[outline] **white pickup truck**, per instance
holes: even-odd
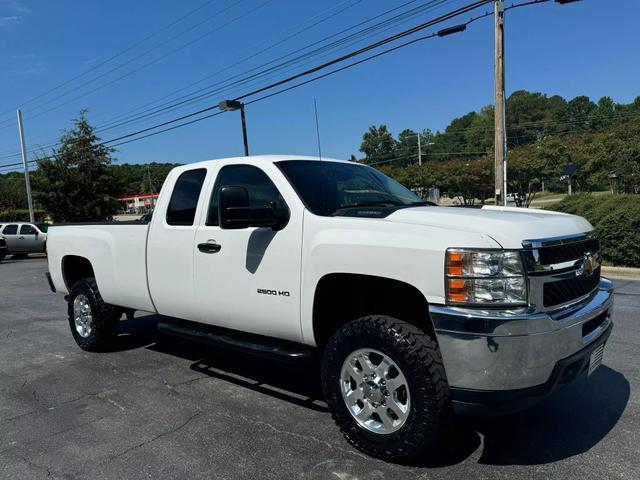
[[[67,296],[70,331],[83,350],[104,350],[117,335],[120,316],[133,311],[151,312],[181,319],[162,324],[164,331],[261,354],[294,359],[317,351],[321,356],[321,383],[333,417],[350,443],[367,453],[385,459],[407,459],[435,447],[444,436],[452,412],[512,412],[545,397],[558,386],[592,372],[601,363],[604,346],[612,328],[612,283],[600,276],[599,242],[590,224],[581,217],[535,210],[493,207],[475,209],[433,206],[375,169],[357,163],[293,156],[257,156],[206,161],[174,168],[166,179],[150,222],[52,226],[48,238],[49,283],[52,289]]]

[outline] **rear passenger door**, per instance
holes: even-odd
[[[178,177],[174,180],[170,177],[165,184],[170,190],[163,189],[150,224],[147,246],[147,263],[148,283],[150,294],[157,311],[162,314],[195,321],[197,312],[193,286],[193,246],[196,230],[196,216],[204,203],[201,193],[207,174],[207,168],[197,168],[172,174]]]

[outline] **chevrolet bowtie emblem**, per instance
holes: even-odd
[[[587,276],[591,276],[600,265],[597,256],[589,252],[584,255],[583,262],[581,270]]]

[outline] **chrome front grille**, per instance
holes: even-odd
[[[544,248],[538,250],[541,263],[545,265],[553,265],[583,258],[585,254],[599,252],[600,248],[598,238],[588,238],[583,241],[563,245],[551,246]]]
[[[600,279],[600,270],[599,268],[590,275],[579,274],[573,277],[551,282],[546,282],[543,286],[543,307],[548,308],[567,303],[584,296],[588,294],[596,288]]]
[[[530,303],[540,310],[553,310],[576,302],[590,295],[598,286],[600,279],[600,247],[598,238],[592,233],[573,236],[538,240],[530,240],[523,242],[525,266],[528,272],[530,295]]]

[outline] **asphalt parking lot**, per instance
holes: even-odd
[[[159,317],[151,315],[123,321],[117,351],[98,354],[85,353],[76,346],[69,331],[64,299],[50,292],[44,278],[45,259],[7,260],[0,264],[0,478],[15,479],[46,478],[128,479],[132,478],[301,479],[394,479],[483,478],[640,479],[640,321],[640,282],[616,281],[615,327],[605,354],[605,364],[587,381],[568,386],[543,403],[517,416],[488,419],[460,418],[455,449],[417,466],[398,466],[371,459],[352,449],[342,438],[320,397],[315,364],[290,366],[225,351],[217,351],[180,341],[155,342],[154,329]]]

